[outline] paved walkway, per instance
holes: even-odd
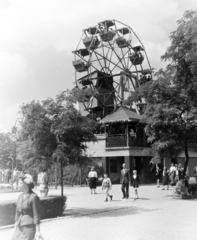
[[[122,239],[127,240],[167,240],[171,239],[176,240],[197,240],[196,230],[197,200],[185,200],[173,199],[173,193],[172,189],[163,191],[159,188],[153,185],[144,185],[139,188],[139,200],[134,201],[133,196],[133,188],[130,188],[130,198],[127,200],[122,200],[121,197],[120,185],[114,185],[111,193],[114,195],[114,201],[104,202],[105,196],[100,187],[96,190],[98,194],[94,195],[90,194],[89,188],[85,187],[79,188],[68,188],[63,191],[68,196],[67,205],[66,216],[50,221],[46,221],[41,224],[41,230],[45,240],[64,240],[62,239],[77,240],[81,239],[86,240],[106,240],[110,239],[117,240]],[[0,240],[10,240],[13,229],[0,230]],[[0,200],[11,199],[16,199],[19,193],[7,194],[0,194]],[[50,195],[60,194],[60,189],[56,190],[50,190]]]

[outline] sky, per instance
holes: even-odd
[[[64,0],[0,0],[0,132],[8,132],[17,123],[17,119],[20,117],[19,108],[23,103],[27,103],[34,99],[37,100],[42,100],[48,97],[54,97],[60,92],[66,89],[70,89],[74,86],[75,74],[72,64],[73,56],[72,51],[75,50],[82,35],[82,30],[88,27],[96,25],[99,22],[110,19],[115,19],[128,25],[135,31],[145,47],[151,64],[156,70],[166,65],[162,61],[161,63],[160,58],[164,53],[170,43],[169,38],[169,34],[176,29],[177,25],[176,21],[181,18],[185,10],[197,10],[197,0],[124,0],[101,0],[97,1],[89,0],[76,0],[72,1]]]

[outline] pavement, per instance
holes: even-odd
[[[167,190],[162,190],[154,185],[144,185],[139,187],[139,199],[134,201],[134,189],[130,187],[130,199],[122,199],[122,194],[120,189],[120,185],[113,185],[111,193],[113,196],[113,201],[104,202],[106,196],[99,186],[97,189],[97,194],[90,194],[90,189],[87,187],[81,187],[65,188],[64,193],[68,198],[65,216],[50,220],[44,220],[41,224],[41,232],[45,240],[81,240],[107,240],[109,239],[118,240],[122,238],[125,240],[167,240],[171,239],[176,240],[197,240],[196,228],[197,204],[197,199],[188,200],[184,200],[173,198],[173,189]],[[7,240],[11,239],[14,229],[12,228],[0,229],[0,240]],[[0,194],[0,201],[4,201],[7,199],[16,199],[20,193],[8,193],[6,194]],[[50,189],[49,195],[60,195],[60,187],[58,190]]]

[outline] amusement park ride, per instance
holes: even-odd
[[[107,20],[97,24],[96,26],[84,29],[82,36],[76,50],[74,52],[74,58],[73,65],[75,69],[75,75],[76,89],[81,92],[81,97],[79,101],[82,102],[85,108],[89,113],[96,114],[102,118],[104,117],[120,106],[124,105],[124,101],[143,84],[152,79],[152,71],[148,57],[144,46],[136,34],[131,27],[116,20]],[[140,101],[133,106],[139,115],[145,103],[142,98]]]

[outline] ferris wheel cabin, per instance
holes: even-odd
[[[106,20],[106,21],[101,22],[98,24],[100,29],[100,34],[99,34],[101,39],[102,39],[103,42],[107,42],[112,41],[116,34],[116,31],[111,28],[110,27],[114,26],[114,22],[110,20]]]
[[[85,35],[86,35],[83,39],[83,43],[87,49],[93,50],[97,48],[99,46],[100,42],[96,34],[100,33],[100,31],[95,27],[91,27],[89,28],[84,30]]]
[[[137,65],[141,65],[143,63],[144,59],[144,57],[143,53],[144,49],[139,45],[138,46],[132,47],[133,52],[131,53],[129,57],[131,62],[132,62],[132,64],[136,66]]]
[[[118,36],[115,41],[116,41],[117,44],[119,48],[125,48],[129,46],[130,46],[131,42],[131,39],[127,40],[125,39],[124,35],[129,34],[130,32],[128,28],[124,27],[125,28],[118,29],[117,32],[119,33]]]
[[[74,67],[76,68],[74,69],[78,72],[83,72],[87,71],[89,67],[89,63],[84,59],[84,57],[89,56],[89,51],[86,49],[80,49],[72,52],[75,53],[79,58],[80,56],[80,59],[75,60],[72,62]],[[82,60],[81,58],[82,57]]]

